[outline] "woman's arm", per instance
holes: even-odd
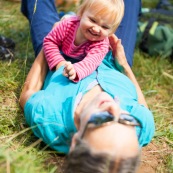
[[[142,104],[148,108],[148,106],[146,102],[145,98],[137,81],[135,76],[130,67],[128,63],[126,65],[125,63],[122,67],[124,68],[124,73],[129,77],[136,87],[137,92],[138,96],[138,101],[141,105]]]
[[[32,94],[33,94],[41,89],[43,85],[48,68],[47,62],[44,55],[43,49],[42,49],[36,58],[28,74],[24,84],[23,87],[20,97],[19,101],[22,108],[24,108],[24,106],[26,102]],[[57,65],[57,70],[60,66],[64,65],[64,62],[65,61],[61,62]]]
[[[47,73],[48,67],[47,62],[45,58],[43,48],[42,48],[40,52],[36,58],[29,72],[25,81],[19,101],[22,108],[24,108],[24,106],[26,102],[32,94],[33,94],[41,89],[45,79],[45,77]],[[56,67],[56,71],[60,67],[66,63],[66,61],[61,61]],[[53,27],[53,28],[59,24],[59,22],[56,22]]]
[[[42,49],[36,58],[29,72],[25,81],[19,101],[22,108],[24,108],[24,106],[26,102],[32,94],[33,94],[41,89],[46,75],[47,71],[48,68],[47,63],[44,56],[43,50]]]
[[[113,53],[113,55],[117,58],[114,60],[118,61],[119,65],[122,67],[125,74],[134,84],[136,88],[138,96],[138,101],[139,103],[144,105],[144,106],[148,107],[146,101],[139,85],[134,74],[131,69],[126,59],[126,58],[125,54],[124,49],[121,43],[121,39],[120,41],[115,35],[111,35],[109,38],[110,43]]]

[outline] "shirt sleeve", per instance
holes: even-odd
[[[77,82],[89,75],[96,70],[97,67],[99,66],[106,55],[109,49],[109,42],[108,38],[104,40],[99,42],[94,43],[89,46],[88,51],[86,56],[83,60],[79,62],[74,64],[74,68],[76,72],[76,77],[73,81],[73,82]]]
[[[138,139],[140,147],[146,146],[149,142],[150,143],[154,135],[155,129],[155,127],[153,115],[151,111],[149,109],[142,105],[138,104],[134,106],[133,107],[130,113],[131,113],[132,116],[136,119],[137,119],[141,126],[142,127],[136,127],[136,131],[138,136]]]
[[[51,148],[63,153],[67,154],[69,150],[69,146],[67,140],[70,140],[65,127],[64,122],[61,115],[61,110],[58,106],[56,101],[55,103],[55,97],[49,92],[46,94],[44,90],[41,90],[30,97],[26,103],[24,108],[25,118],[28,124],[32,130],[35,135],[36,136],[41,139]]]
[[[60,62],[65,60],[61,54],[60,49],[61,46],[66,34],[67,27],[66,27],[68,24],[67,20],[63,19],[65,20],[60,21],[49,33],[44,39],[43,44],[43,48],[48,65],[50,70],[53,70],[56,65],[60,63]]]

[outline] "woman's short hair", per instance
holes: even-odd
[[[118,163],[116,163],[116,156],[108,155],[110,154],[100,153],[93,153],[91,150],[89,145],[84,141],[78,138],[76,144],[75,148],[71,151],[67,157],[65,168],[65,173],[134,173],[136,170],[139,164],[140,152],[134,157],[123,159],[118,160]]]

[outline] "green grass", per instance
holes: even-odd
[[[34,60],[34,55],[30,39],[28,23],[26,19],[20,14],[20,3],[15,3],[10,1],[2,0],[0,2],[0,34],[4,35],[11,38],[16,41],[15,55],[15,59],[12,63],[0,61],[0,139],[0,173],[33,173],[37,172],[46,173],[61,172],[57,169],[61,167],[63,157],[58,156],[56,152],[51,150],[33,135],[31,130],[28,127],[23,116],[23,112],[19,105],[18,101],[22,86],[26,76]],[[173,121],[172,117],[173,107],[173,66],[168,59],[162,59],[158,57],[150,57],[142,53],[137,48],[135,53],[133,70],[140,84],[150,108],[153,112],[156,125],[156,132],[150,148],[148,147],[153,156],[153,159],[157,161],[158,164],[154,167],[155,172],[171,173],[173,169]],[[144,6],[151,6],[158,1],[155,1],[145,0]],[[151,147],[153,146],[158,146],[155,148]],[[148,157],[148,161],[152,159]]]

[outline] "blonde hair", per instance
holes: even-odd
[[[81,17],[85,11],[86,10],[91,8],[94,9],[95,14],[93,15],[100,15],[109,16],[112,23],[113,23],[111,31],[113,32],[111,33],[115,32],[115,31],[119,25],[123,17],[124,13],[124,4],[123,0],[83,0],[80,6],[78,7],[77,11],[77,15]]]

